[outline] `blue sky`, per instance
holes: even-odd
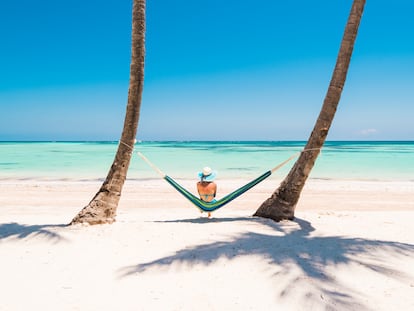
[[[184,0],[166,1],[148,0],[147,5],[145,83],[138,137],[142,140],[307,140],[320,109],[329,83],[352,0],[283,1],[265,0],[250,1],[238,0]],[[17,1],[2,1],[0,5],[0,140],[118,140],[121,132],[127,98],[130,60],[131,1],[74,0],[70,1],[43,0],[35,1],[21,0]],[[383,0],[367,1],[347,80],[328,140],[414,140],[414,60],[413,21],[414,1],[408,0],[387,1]]]

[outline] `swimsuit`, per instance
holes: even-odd
[[[201,199],[204,201],[208,202],[212,202],[216,200],[208,201],[209,197],[213,197],[214,199],[215,195],[216,194],[199,194]]]

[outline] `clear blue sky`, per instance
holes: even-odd
[[[167,1],[147,0],[147,17],[145,82],[138,138],[144,140],[307,140],[326,94],[352,0],[285,1],[265,0],[248,1],[240,0],[183,0]],[[0,140],[118,140],[121,132],[127,98],[130,58],[131,0],[73,0],[69,1],[43,0],[35,1],[21,0],[17,1],[2,1],[0,5]],[[328,136],[328,140],[414,140],[414,39],[414,0],[367,0],[346,84],[335,120]]]

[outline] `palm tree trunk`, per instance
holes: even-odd
[[[365,0],[354,0],[344,34],[333,74],[321,111],[308,141],[303,151],[287,176],[271,196],[259,208],[253,216],[269,218],[278,221],[286,219],[290,220],[294,218],[294,212],[302,190],[324,143],[333,120],[340,98],[346,78],[357,33],[365,4]]]
[[[115,158],[106,179],[98,192],[87,206],[82,209],[69,224],[85,223],[96,224],[111,223],[115,221],[116,213],[122,190],[127,174],[131,158],[138,126],[143,88],[144,76],[145,38],[145,0],[133,0],[132,25],[132,52],[130,68],[130,77],[127,106],[123,130]]]

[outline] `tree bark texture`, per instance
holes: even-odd
[[[296,206],[305,183],[313,167],[327,136],[336,112],[337,108],[345,82],[360,22],[365,4],[365,0],[354,0],[344,33],[337,59],[335,68],[319,115],[312,132],[303,151],[289,173],[272,195],[261,205],[254,215],[257,216],[272,219],[276,221],[293,219]]]
[[[84,207],[75,217],[70,224],[85,223],[92,224],[101,224],[114,222],[116,217],[116,213],[122,190],[127,174],[134,146],[138,125],[143,88],[144,76],[145,40],[145,0],[134,0],[132,12],[132,45],[130,71],[130,78],[128,94],[128,99],[123,129],[119,145],[112,165],[104,182],[99,190],[87,206]]]

